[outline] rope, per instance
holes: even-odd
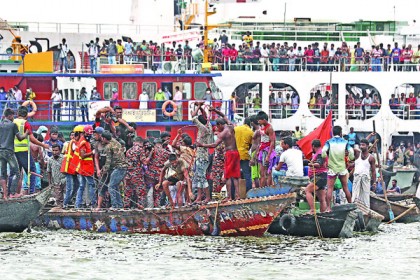
[[[319,238],[323,238],[322,232],[317,215],[316,206],[316,175],[315,168],[312,164],[313,174],[314,172],[313,181],[314,186],[313,191],[314,215],[315,222]],[[331,202],[326,202],[329,203]]]

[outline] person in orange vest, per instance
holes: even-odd
[[[80,208],[83,201],[83,195],[86,183],[88,186],[88,190],[90,205],[94,208],[96,203],[95,186],[93,177],[94,173],[94,167],[93,154],[91,146],[89,141],[93,133],[93,129],[91,125],[86,125],[83,130],[83,132],[75,132],[75,139],[77,142],[76,152],[79,154],[79,163],[76,169],[77,174],[78,172],[79,187],[77,192],[76,199],[75,208]]]
[[[60,171],[66,175],[66,189],[64,199],[63,207],[64,209],[68,207],[72,197],[73,197],[73,187],[78,187],[79,183],[77,177],[76,169],[78,166],[80,160],[78,151],[77,150],[77,141],[74,139],[72,139],[67,146],[64,155],[64,159],[62,163],[61,169]],[[77,134],[83,133],[83,126],[78,124],[73,130],[74,133]]]

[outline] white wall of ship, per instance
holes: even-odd
[[[288,84],[295,88],[299,95],[300,99],[300,106],[296,113],[291,117],[284,119],[272,119],[275,130],[294,130],[295,126],[299,126],[307,133],[311,131],[324,120],[313,116],[308,107],[310,93],[318,84],[338,84],[338,118],[334,123],[343,126],[345,134],[348,132],[350,127],[354,127],[355,131],[360,131],[371,132],[373,128],[372,120],[375,120],[377,133],[381,134],[385,148],[391,139],[391,134],[398,132],[420,132],[420,120],[402,120],[393,114],[388,104],[391,94],[398,92],[406,92],[411,91],[409,87],[401,86],[407,83],[416,84],[420,83],[418,72],[333,72],[330,76],[330,72],[257,72],[237,71],[233,72],[221,72],[223,76],[214,78],[215,83],[222,91],[225,99],[229,99],[231,93],[240,85],[244,83],[262,83],[262,109],[267,112],[269,111],[269,101],[270,87],[271,83],[283,83]],[[346,84],[367,84],[376,88],[380,94],[382,102],[379,112],[372,118],[365,120],[346,119]]]

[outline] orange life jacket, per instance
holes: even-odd
[[[60,172],[72,175],[76,175],[76,169],[78,165],[80,159],[78,153],[76,155],[76,151],[73,151],[72,148],[73,144],[77,141],[71,140],[68,144],[67,149],[64,155],[64,159],[61,166]]]
[[[92,152],[90,143],[86,141],[87,140],[83,137],[82,137],[79,142],[76,149],[76,152],[79,156],[79,162],[77,167],[76,170],[77,173],[83,176],[93,176],[94,174],[94,166],[93,157],[91,156],[87,157],[83,159],[80,154],[80,150],[83,146],[85,147],[85,151],[86,153],[90,153]]]

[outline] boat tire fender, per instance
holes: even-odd
[[[28,117],[34,117],[37,112],[37,105],[32,100],[28,100],[24,102],[23,101],[22,106],[28,107],[26,106],[31,105],[32,109],[32,111],[28,113]]]
[[[286,214],[282,216],[279,221],[279,224],[282,229],[288,232],[292,231],[295,228],[296,224],[296,218],[291,214]]]
[[[164,115],[169,117],[173,117],[176,113],[177,109],[177,106],[175,102],[171,100],[168,100],[164,102],[162,106],[162,110]],[[172,112],[170,112],[166,111],[166,109],[169,104],[171,105],[173,109]]]

